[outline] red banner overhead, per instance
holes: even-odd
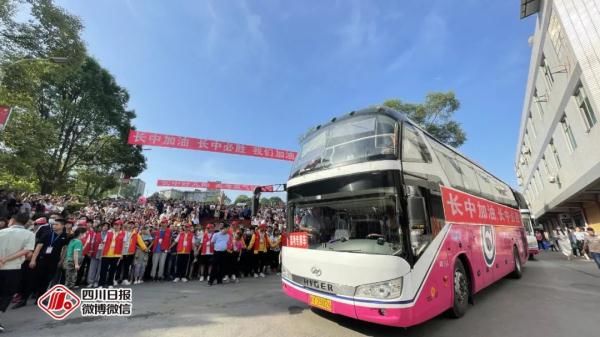
[[[441,186],[443,204],[445,220],[449,222],[506,226],[522,226],[520,214],[519,210],[508,207],[452,188]]]
[[[220,141],[185,137],[161,134],[134,130],[130,130],[128,140],[128,144],[135,145],[142,145],[175,148],[204,151],[225,153],[250,156],[289,161],[294,161],[296,157],[297,153],[292,151],[249,145],[225,142]]]
[[[217,189],[228,190],[234,190],[253,191],[258,185],[236,184],[225,183],[209,182],[180,181],[178,180],[157,180],[157,186],[161,187],[174,187],[197,188]],[[272,192],[273,190],[272,186],[263,186],[263,192]]]

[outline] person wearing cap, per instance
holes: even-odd
[[[88,222],[86,216],[82,216],[77,223],[77,229],[83,228],[84,230],[79,239],[81,240],[82,244],[80,267],[77,273],[76,285],[82,285],[84,275],[87,275],[89,268],[90,263],[90,259],[89,255],[84,254],[84,249],[88,241],[90,241],[90,236],[95,234],[91,228],[91,226],[88,227]]]
[[[117,268],[116,280],[117,278],[122,285],[130,285],[130,271],[133,264],[137,245],[144,251],[147,251],[147,247],[137,229],[134,221],[128,221],[125,225],[125,235],[124,240],[123,255]]]
[[[103,243],[100,271],[99,287],[107,287],[112,288],[116,283],[114,278],[118,262],[122,255],[123,245],[123,241],[125,234],[122,228],[123,221],[117,218],[113,223],[112,229],[108,231]]]
[[[64,231],[65,225],[65,219],[58,217],[53,217],[52,231],[42,233],[36,242],[36,246],[29,264],[30,268],[35,270],[33,274],[33,284],[21,294],[21,300],[12,307],[15,309],[25,306],[30,295],[32,294],[39,298],[47,289],[49,284],[56,274],[59,264],[62,259],[64,248],[67,243],[67,237]]]
[[[255,264],[254,277],[257,278],[258,276],[265,277],[264,273],[264,269],[268,263],[267,257],[267,253],[269,248],[269,239],[266,232],[267,227],[264,220],[259,226],[257,231],[253,234],[247,249],[253,251],[255,258]]]
[[[189,259],[193,248],[194,233],[192,231],[192,223],[187,223],[184,227],[185,229],[178,234],[174,241],[176,245],[176,276],[173,282],[180,282],[178,281],[186,282],[188,281],[186,277]]]
[[[151,276],[155,281],[163,279],[164,275],[164,270],[166,258],[169,251],[171,239],[171,231],[168,225],[168,218],[162,218],[160,228],[154,232],[154,238],[152,246],[153,251],[152,260]]]
[[[94,229],[95,235],[91,235],[87,245],[84,246],[84,253],[90,256],[90,263],[89,270],[87,274],[87,279],[88,287],[97,287],[100,279],[100,274],[102,254],[104,247],[104,243],[106,240],[110,226],[107,222],[97,225]]]
[[[227,249],[232,237],[229,233],[229,224],[226,223],[221,226],[221,230],[213,234],[211,238],[211,242],[214,248],[214,256],[213,265],[208,283],[209,287],[213,285],[215,281],[219,284],[223,283],[224,277],[228,269],[228,254]],[[227,281],[228,278],[224,280]]]
[[[212,243],[212,239],[214,226],[213,224],[207,224],[204,231],[201,242],[199,255],[200,257],[200,275],[199,282],[206,280],[207,282],[212,271],[212,263],[214,252],[214,247]]]

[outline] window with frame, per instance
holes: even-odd
[[[566,114],[562,116],[561,122],[561,126],[568,146],[570,151],[572,152],[577,148],[577,144],[571,127],[567,119]]]
[[[545,56],[546,55],[542,55],[540,66],[542,69],[547,87],[548,91],[550,91],[552,87],[554,82],[554,78],[549,65]]]
[[[597,119],[589,99],[585,90],[582,84],[583,83],[579,83],[574,93],[574,97],[580,112],[581,112],[587,130],[589,130],[597,123]]]
[[[565,45],[565,35],[560,22],[557,15],[553,12],[550,17],[548,29],[548,34],[555,51],[558,60],[562,60],[562,55]]]
[[[533,117],[531,111],[529,113],[528,119],[529,127],[531,131],[531,134],[533,137],[535,139],[537,135],[536,130],[534,124]]]
[[[537,109],[540,119],[543,119],[544,113],[543,107],[542,105],[543,101],[541,97],[539,96],[537,88],[534,88],[534,92],[533,96]]]
[[[402,160],[409,162],[423,162],[428,163],[432,161],[431,155],[422,137],[419,133],[416,128],[411,125],[407,123],[404,123],[403,137],[403,145]]]
[[[539,166],[536,170],[535,174],[535,178],[539,186],[540,191],[542,191],[544,187],[539,168]]]
[[[559,154],[557,149],[555,146],[553,138],[552,138],[549,143],[550,148],[556,165],[557,170],[558,168],[559,170],[562,166]]]

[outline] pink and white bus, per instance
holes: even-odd
[[[447,311],[454,317],[463,316],[475,293],[509,274],[519,278],[527,256],[527,243],[516,200],[509,186],[453,149],[441,143],[398,112],[384,107],[373,107],[336,118],[309,131],[304,139],[287,184],[288,227],[295,227],[282,251],[282,289],[288,295],[313,307],[357,319],[391,326],[406,327],[418,324]]]

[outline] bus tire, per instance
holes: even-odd
[[[511,272],[511,277],[515,279],[520,279],[522,276],[522,264],[519,255],[517,247],[514,247],[513,250],[514,261],[515,267],[512,273]]]
[[[460,259],[457,259],[454,267],[453,284],[453,305],[449,312],[450,316],[453,318],[460,318],[467,312],[470,295],[470,284],[469,279],[462,262]]]

